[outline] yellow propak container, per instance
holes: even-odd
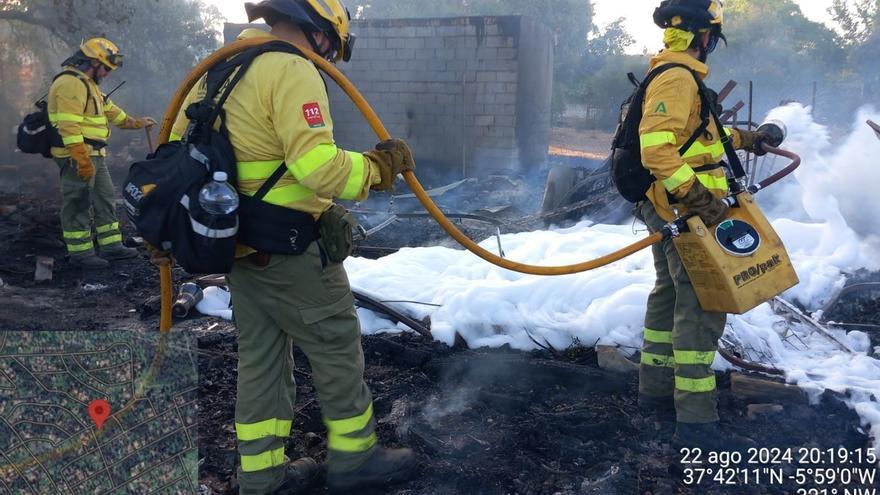
[[[797,275],[781,240],[756,203],[751,193],[744,192],[737,195],[738,206],[731,208],[729,218],[714,228],[707,228],[697,215],[687,221],[690,231],[673,240],[690,278],[702,308],[707,311],[742,314],[767,301],[799,283]]]

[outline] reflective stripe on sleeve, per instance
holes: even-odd
[[[348,200],[354,199],[358,196],[362,189],[364,181],[366,164],[364,157],[361,153],[350,152],[346,152],[351,162],[351,171],[345,187],[339,197],[339,199]]]
[[[283,161],[281,160],[268,160],[270,161],[237,162],[238,181],[251,180],[263,180],[269,178],[278,168]]]
[[[301,179],[310,175],[319,169],[328,162],[334,158],[339,151],[335,144],[323,144],[317,146],[298,159],[289,167],[296,178]]]
[[[695,174],[692,168],[688,164],[684,164],[670,177],[662,181],[663,184],[667,191],[673,191],[690,180]]]
[[[697,141],[681,156],[686,159],[705,154],[711,155],[713,161],[718,161],[725,153],[723,142],[719,141],[707,146]]]
[[[672,132],[666,131],[660,131],[658,132],[653,132],[644,134],[640,136],[640,145],[643,150],[650,147],[666,144],[677,145],[676,135]]]

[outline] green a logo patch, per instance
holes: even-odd
[[[660,102],[656,109],[655,109],[654,113],[663,114],[668,114],[665,102]]]

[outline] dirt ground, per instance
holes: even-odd
[[[608,155],[611,145],[613,134],[606,131],[574,128],[570,127],[553,127],[551,131],[550,153],[553,155],[575,157],[597,160],[604,160]]]
[[[741,494],[794,493],[798,486],[792,481],[771,487],[768,483],[727,486],[707,482],[698,486],[686,484],[679,455],[670,445],[672,423],[658,422],[640,412],[635,401],[637,378],[631,374],[608,373],[598,367],[595,351],[577,346],[562,353],[458,349],[406,335],[365,337],[366,379],[373,393],[380,440],[385,445],[414,447],[420,461],[418,475],[406,484],[362,493],[417,494]],[[69,266],[61,240],[56,200],[26,195],[0,195],[0,229],[0,329],[31,330],[93,330],[126,329],[147,332],[158,328],[156,270],[147,263],[144,250],[139,258],[115,263],[111,271],[87,273]],[[237,459],[233,427],[236,367],[236,331],[232,323],[197,315],[176,324],[175,331],[188,332],[198,338],[200,467],[199,478],[205,494],[231,492]],[[866,447],[869,441],[855,414],[831,396],[816,405],[785,403],[783,410],[748,419],[746,402],[732,395],[727,375],[719,377],[722,427],[752,439],[756,447],[827,448],[843,446],[851,449]],[[296,350],[298,397],[294,432],[286,447],[291,459],[306,455],[322,461],[326,452],[324,429],[305,357]],[[53,280],[33,283],[34,262],[37,255],[54,257]],[[858,311],[875,311],[871,316],[843,315],[849,321],[876,321],[876,310],[866,306]],[[192,279],[176,269],[175,281]],[[325,493],[320,482],[307,493]],[[132,235],[123,218],[123,231]]]

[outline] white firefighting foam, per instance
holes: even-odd
[[[451,345],[457,332],[473,347],[509,346],[527,351],[538,347],[535,342],[561,349],[576,343],[584,345],[616,345],[629,354],[641,348],[645,304],[655,278],[650,250],[645,250],[608,267],[581,274],[557,277],[528,276],[500,269],[467,252],[442,247],[408,248],[378,260],[351,258],[345,264],[353,287],[384,301],[417,301],[391,304],[417,318],[430,317],[433,337]],[[880,196],[873,190],[880,181],[876,157],[880,156],[880,141],[864,123],[868,118],[880,122],[880,114],[869,107],[860,111],[850,135],[834,144],[828,129],[814,122],[808,109],[796,104],[774,109],[767,117],[784,121],[789,134],[784,147],[802,155],[804,165],[792,176],[758,195],[761,203],[787,247],[801,282],[783,296],[815,312],[845,283],[845,273],[864,268],[875,270],[880,266],[880,223],[875,216],[880,212]],[[763,354],[778,368],[785,371],[787,380],[814,392],[816,398],[823,389],[847,393],[850,406],[858,413],[880,449],[880,361],[869,356],[870,344],[865,333],[834,331],[837,338],[855,352],[847,354],[821,335],[809,335],[799,351],[783,341],[784,322],[766,303],[745,315],[729,317],[726,337]],[[647,235],[640,225],[596,225],[585,221],[573,227],[501,236],[507,258],[537,265],[567,265],[604,255]],[[364,334],[405,331],[403,325],[396,325],[371,311],[358,309]],[[761,178],[786,164],[784,160],[768,158],[762,165]],[[498,250],[494,237],[481,243],[485,249]],[[718,356],[713,367],[721,370],[731,366]],[[219,305],[228,308],[228,298]]]
[[[559,277],[541,277],[517,274],[492,266],[468,252],[439,247],[409,248],[379,260],[352,258],[345,262],[353,287],[383,300],[406,300],[441,305],[393,304],[418,318],[430,315],[433,337],[451,345],[457,331],[472,347],[509,345],[526,351],[537,347],[534,341],[560,349],[575,343],[616,345],[632,353],[640,347],[645,304],[655,278],[650,251],[643,251],[611,266],[586,273]],[[784,295],[811,310],[818,310],[845,281],[844,273],[862,268],[878,269],[878,250],[870,248],[880,235],[880,224],[874,216],[880,211],[880,196],[872,190],[880,180],[876,159],[880,154],[880,142],[863,122],[869,118],[880,121],[880,115],[870,109],[861,110],[851,135],[834,145],[827,129],[813,121],[807,108],[794,104],[773,110],[768,117],[785,121],[789,135],[784,147],[802,155],[803,165],[794,175],[758,196],[788,249],[802,282]],[[870,428],[875,439],[880,437],[880,362],[867,355],[870,345],[866,334],[837,332],[838,337],[857,352],[846,355],[830,342],[814,335],[808,342],[810,351],[796,351],[782,341],[780,318],[765,304],[745,315],[729,317],[728,336],[766,354],[786,375],[788,380],[811,390],[849,391],[851,405]],[[587,221],[570,228],[501,236],[507,258],[538,265],[559,265],[584,261],[612,251],[643,237],[646,232],[633,233],[633,225],[595,225]],[[364,333],[399,332],[402,328],[362,308],[359,312]],[[488,250],[498,249],[494,238],[481,243]],[[730,366],[718,356],[714,367],[721,369]],[[764,164],[764,177],[774,165],[770,157]],[[776,169],[785,165],[781,159],[775,162]]]

